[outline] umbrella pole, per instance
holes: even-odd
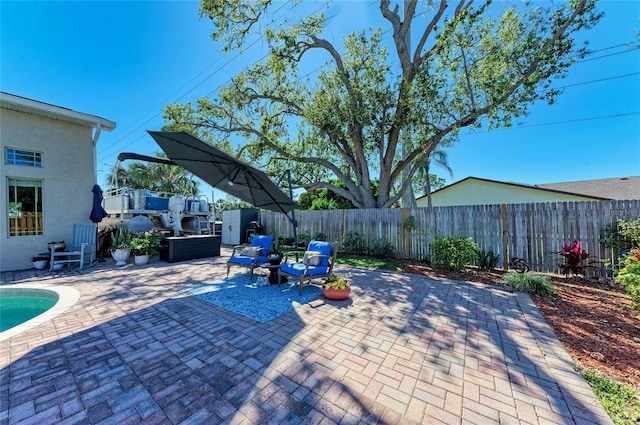
[[[297,221],[295,217],[295,209],[291,209],[291,217],[288,219],[292,222],[293,228],[294,244],[295,250],[298,250],[298,244],[297,225]],[[291,200],[293,200],[293,195],[291,179],[291,170],[287,168],[286,172],[288,180],[289,194]]]

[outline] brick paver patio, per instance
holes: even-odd
[[[87,270],[57,274],[48,272],[3,273],[3,284],[57,285],[75,288],[80,294],[79,302],[51,320],[0,343],[0,424],[298,424],[414,424],[606,424],[613,423],[527,295],[507,293],[496,287],[405,274],[351,269],[354,284],[350,301],[329,302],[319,299],[264,324],[183,294],[180,288],[225,275],[224,256],[218,258],[170,264],[157,261],[145,266],[115,267],[111,259]]]

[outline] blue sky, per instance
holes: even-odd
[[[212,23],[197,14],[198,3],[191,1],[74,1],[17,2],[1,0],[0,8],[0,90],[102,117],[117,122],[117,128],[111,133],[103,132],[98,143],[99,183],[104,186],[104,175],[111,170],[118,154],[123,151],[151,154],[159,149],[145,130],[162,127],[161,109],[167,103],[192,101],[201,96],[213,93],[233,75],[264,56],[264,44],[257,42],[241,55],[225,55],[211,39]],[[555,105],[536,104],[516,128],[492,131],[462,132],[459,142],[448,150],[449,162],[454,174],[453,178],[437,168],[432,169],[450,183],[469,176],[531,184],[635,175],[640,175],[640,49],[629,46],[640,34],[640,0],[600,0],[599,7],[606,15],[595,29],[583,35],[596,53],[572,67],[568,78],[557,82],[556,87],[568,86]],[[331,1],[328,13],[331,18],[325,37],[338,41],[346,31],[378,24],[379,10],[373,0]],[[321,6],[322,2],[307,2],[294,10],[288,2],[279,2],[281,16],[303,15]],[[211,189],[202,185],[202,193],[209,194]]]

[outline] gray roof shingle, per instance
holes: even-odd
[[[554,183],[538,184],[534,186],[539,188],[605,198],[615,200],[621,200],[640,199],[640,176],[629,176],[627,177],[622,177],[599,179],[566,182]]]

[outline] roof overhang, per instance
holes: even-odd
[[[98,116],[82,113],[66,108],[18,96],[3,92],[0,92],[0,105],[2,108],[58,120],[102,130],[111,131],[116,127],[116,123]]]

